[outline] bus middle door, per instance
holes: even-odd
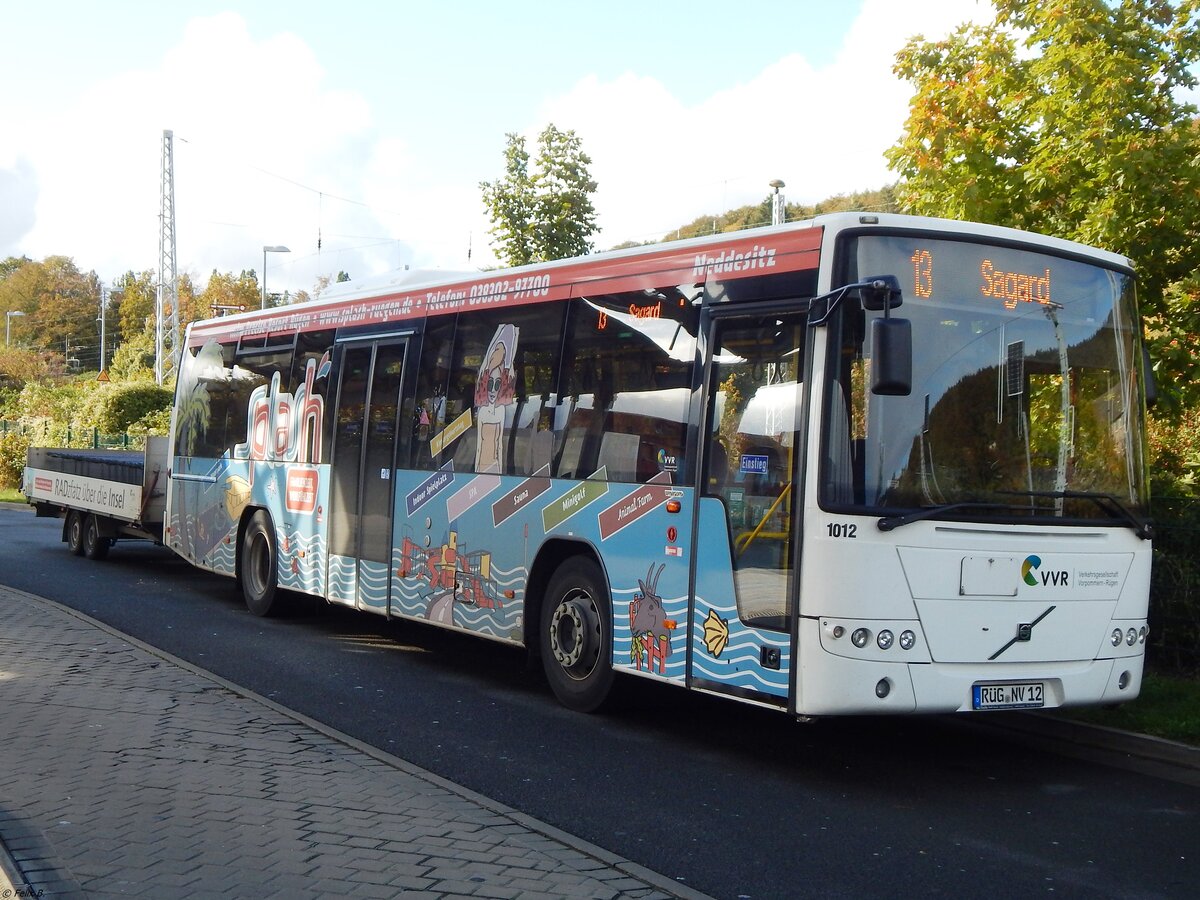
[[[393,481],[398,430],[397,419],[408,340],[392,339],[345,344],[342,351],[331,463],[328,593],[329,600],[380,613],[388,612],[392,545]]]
[[[801,311],[750,313],[734,309],[714,310],[707,330],[705,420],[695,554],[695,605],[689,661],[689,685],[780,706],[786,706],[794,661],[793,621],[797,608],[798,515],[801,507],[797,481],[800,470],[806,316]]]

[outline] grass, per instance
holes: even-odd
[[[1063,710],[1063,715],[1074,720],[1160,737],[1200,747],[1200,680],[1178,676],[1170,676],[1147,672],[1144,678],[1140,695],[1136,700],[1114,708],[1080,709]]]
[[[0,502],[15,502],[22,503],[26,502],[25,496],[17,488],[0,488]]]

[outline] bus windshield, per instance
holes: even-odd
[[[913,352],[912,391],[908,396],[871,395],[870,318],[883,315],[847,302],[831,324],[820,498],[825,508],[870,510],[890,514],[948,507],[946,515],[999,519],[1035,516],[1093,520],[1145,514],[1146,501],[1138,329],[1133,278],[1129,272],[1013,246],[892,234],[859,236],[845,242],[842,269],[848,283],[880,275],[897,275],[903,288],[903,305],[891,314],[911,320]]]

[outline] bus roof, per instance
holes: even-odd
[[[197,346],[210,340],[381,323],[449,313],[462,309],[517,305],[569,297],[583,292],[604,293],[737,278],[817,268],[823,239],[857,228],[903,229],[1021,243],[1060,253],[1087,257],[1102,265],[1130,268],[1127,258],[1069,241],[1003,227],[943,219],[880,213],[846,212],[818,216],[808,220],[625,249],[507,269],[484,271],[401,270],[355,282],[345,282],[329,287],[318,300],[192,323],[187,343]]]

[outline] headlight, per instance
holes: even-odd
[[[889,630],[885,629],[880,631],[877,637],[877,644],[880,649],[887,650],[891,647],[894,641],[894,634]]]
[[[1111,642],[1114,647],[1119,647],[1123,637],[1121,629],[1117,628],[1113,630],[1111,637]]]
[[[1148,633],[1148,627],[1144,625],[1139,629],[1139,642],[1143,644],[1145,643]]]
[[[1136,642],[1138,633],[1136,629],[1130,626],[1126,634],[1126,643],[1132,647]]]
[[[914,632],[910,630],[905,630],[900,634],[899,642],[902,649],[906,651],[912,649],[915,644],[916,637]]]
[[[856,648],[862,649],[867,645],[870,639],[870,631],[865,628],[858,628],[851,634],[851,641]]]

